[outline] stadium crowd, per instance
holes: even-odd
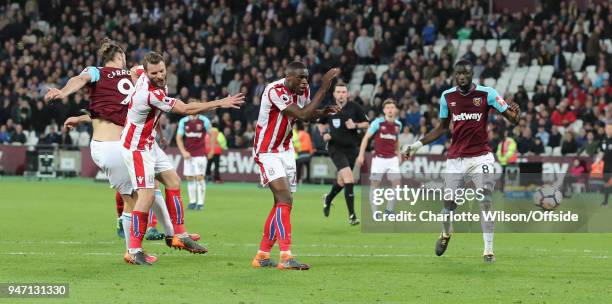
[[[127,52],[128,66],[138,64],[150,50],[164,53],[168,60],[168,91],[182,100],[197,99],[205,101],[240,92],[247,95],[247,103],[241,110],[217,110],[209,118],[225,137],[229,148],[250,148],[261,95],[267,82],[283,77],[285,64],[294,59],[305,61],[311,73],[310,85],[313,96],[321,84],[322,73],[334,66],[342,67],[342,81],[349,83],[356,65],[385,64],[389,67],[379,78],[372,68],[366,68],[362,84],[376,85],[372,99],[352,93],[350,99],[362,105],[371,120],[381,114],[382,100],[394,98],[400,106],[400,117],[405,127],[399,140],[406,145],[438,124],[438,102],[440,94],[452,85],[453,63],[457,61],[457,50],[450,39],[512,39],[511,51],[522,53],[518,65],[528,65],[535,59],[539,65],[554,65],[554,78],[546,85],[538,84],[533,95],[520,86],[517,92],[506,92],[505,98],[517,102],[524,112],[519,125],[512,128],[500,115],[490,117],[490,140],[494,151],[507,136],[513,138],[520,154],[543,154],[547,147],[561,147],[562,154],[594,154],[599,140],[604,136],[604,123],[612,118],[611,54],[602,40],[612,38],[612,1],[602,1],[580,11],[574,2],[545,1],[533,11],[487,14],[489,1],[378,1],[368,0],[308,1],[304,0],[194,1],[9,1],[0,10],[0,143],[88,145],[91,127],[83,124],[71,133],[61,127],[67,117],[80,114],[88,105],[87,95],[84,91],[64,100],[45,104],[41,99],[49,86],[61,86],[88,66],[98,64],[95,56],[99,41],[106,36],[123,44]],[[508,62],[500,47],[493,53],[469,48],[463,57],[474,63],[474,81],[481,83],[486,78],[498,78]],[[562,52],[584,52],[586,56],[581,72],[590,64],[596,67],[597,78],[594,82],[584,72],[579,79],[562,56]],[[173,139],[179,117],[168,113],[161,122],[166,139]],[[323,150],[325,145],[313,123],[303,126],[309,132],[315,152]],[[437,40],[447,40],[439,55],[432,49]],[[436,143],[449,145],[445,137]]]

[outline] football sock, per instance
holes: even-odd
[[[385,209],[388,211],[393,212],[394,212],[396,201],[397,200],[392,199],[387,202],[387,205]]]
[[[115,195],[116,203],[116,207],[117,217],[121,217],[123,212],[124,204],[123,200],[120,193],[118,192],[116,192],[116,197]]]
[[[160,189],[155,189],[155,199],[151,209],[159,221],[165,232],[166,236],[174,236],[174,229],[165,203],[164,198]]]
[[[337,182],[335,182],[327,196],[326,199],[325,203],[328,205],[331,203],[336,196],[343,188],[344,187],[340,186]]]
[[[130,232],[129,249],[129,253],[132,254],[142,250],[142,241],[146,230],[147,224],[148,214],[147,212],[137,211],[136,210],[132,212],[132,219],[133,224],[131,226]]]
[[[276,226],[275,226],[277,237],[279,241],[279,246],[281,251],[290,251],[291,243],[291,225],[290,216],[292,205],[287,203],[277,203],[276,205],[275,218]]]
[[[148,221],[148,226],[147,224],[148,229],[150,227],[155,228],[157,224],[157,219],[152,209],[150,209],[149,212]]]
[[[492,202],[489,195],[485,195],[485,200],[481,201],[481,224],[483,233],[484,249],[484,254],[489,254],[493,253],[493,240],[494,226],[494,222],[489,220],[485,220],[484,213],[492,210]]]
[[[286,255],[289,255],[287,256],[292,257],[291,251],[289,250],[285,251],[281,251],[280,254],[281,258]]]
[[[369,200],[372,213],[373,214],[377,211],[378,211],[377,205],[374,204],[374,195],[376,188],[370,187]]]
[[[275,230],[276,223],[275,220],[276,220],[275,213],[276,209],[276,205],[272,207],[272,208],[268,216],[264,225],[264,229],[259,251],[260,252],[270,253],[271,249],[276,241],[277,237]]]
[[[492,232],[483,232],[484,250],[484,254],[492,254],[493,252],[493,239],[494,233]]]
[[[606,205],[608,204],[608,201],[611,190],[612,190],[611,187],[605,187],[604,190],[604,200],[603,204]]]
[[[451,233],[452,225],[450,218],[443,222],[443,231],[442,229],[443,234],[447,235]],[[451,213],[453,211],[451,210],[443,207],[442,212],[445,216],[446,215]]]
[[[192,204],[196,202],[196,197],[197,193],[196,191],[197,185],[195,180],[191,180],[187,182],[188,184],[188,189],[189,203]]]
[[[175,234],[182,237],[187,236],[184,226],[184,212],[183,205],[180,194],[180,189],[171,189],[165,188],[165,200],[167,209],[174,229]]]
[[[126,244],[126,249],[129,249],[130,239],[130,232],[132,221],[132,214],[130,213],[123,212],[122,215],[122,224],[124,232],[124,236]]]
[[[350,216],[355,214],[354,205],[354,195],[353,188],[354,184],[350,183],[346,183],[344,189],[345,200],[346,202],[348,211]]]
[[[206,183],[204,179],[200,180],[197,180],[196,185],[197,183],[197,204],[201,206],[203,206],[205,202]]]

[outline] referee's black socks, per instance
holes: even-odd
[[[331,190],[326,197],[326,202],[325,200],[326,205],[329,205],[340,191],[344,188],[341,186],[336,182],[334,182],[334,183]]]
[[[354,184],[352,183],[346,183],[344,187],[344,193],[347,206],[349,214],[349,216],[351,216],[355,214],[354,205],[354,195],[353,188]]]

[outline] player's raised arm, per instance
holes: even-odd
[[[450,121],[448,107],[445,96],[443,92],[440,101],[440,111],[439,113],[440,123],[429,132],[422,138],[416,142],[408,146],[406,151],[403,153],[405,157],[409,157],[414,155],[418,149],[434,141],[444,134],[449,131]]]
[[[86,85],[91,82],[95,82],[99,80],[100,74],[98,68],[90,66],[83,70],[80,74],[69,79],[65,86],[61,90],[56,88],[49,88],[48,92],[44,95],[44,101],[48,102],[48,101],[56,99],[62,99],[76,92],[82,88]]]
[[[339,108],[332,106],[328,107],[322,110],[317,109],[331,86],[333,80],[339,75],[340,71],[338,68],[331,68],[323,77],[322,85],[310,103],[309,103],[303,108],[301,108],[295,104],[291,104],[285,107],[282,111],[285,114],[301,120],[311,120],[320,117],[336,113]],[[305,67],[293,67],[289,66],[287,72],[286,85],[291,89],[301,94],[307,85],[307,79],[308,75]]]
[[[356,163],[360,166],[362,166],[365,160],[365,152],[367,145],[369,141],[373,135],[373,133],[370,133],[369,130],[367,131],[363,137],[360,145],[358,157],[357,156]]]
[[[450,124],[450,120],[447,116],[446,118],[441,118],[440,123],[429,132],[422,138],[416,142],[408,146],[408,149],[404,153],[405,156],[413,156],[416,152],[419,149],[423,146],[428,144],[434,141],[447,132]]]
[[[171,112],[184,115],[192,115],[199,114],[207,112],[214,110],[218,108],[232,108],[239,109],[244,102],[245,97],[243,93],[240,93],[235,95],[226,97],[222,99],[204,103],[199,102],[189,103],[187,104],[175,98],[174,106]]]
[[[185,124],[189,117],[183,117],[179,122],[177,130],[176,139],[177,146],[181,153],[184,159],[188,159],[192,157],[191,156],[189,152],[185,149],[183,141],[183,137],[185,128]]]
[[[82,114],[84,115],[70,117],[65,120],[64,125],[65,128],[71,129],[77,126],[78,124],[92,121],[89,115],[85,114]]]

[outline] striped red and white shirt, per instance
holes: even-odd
[[[285,79],[283,78],[267,85],[262,95],[253,149],[255,155],[262,153],[275,153],[287,151],[293,151],[293,145],[291,144],[293,124],[295,123],[296,119],[283,114],[282,111],[291,104],[295,104],[302,108],[310,102],[310,91],[308,86],[302,96],[290,92],[288,88],[284,85]]]
[[[122,132],[121,141],[124,148],[133,151],[143,151],[151,149],[155,141],[156,132],[155,127],[159,118],[163,112],[170,112],[176,102],[176,99],[167,97],[167,88],[158,88],[153,85],[144,73],[140,75],[130,96],[126,123]]]

